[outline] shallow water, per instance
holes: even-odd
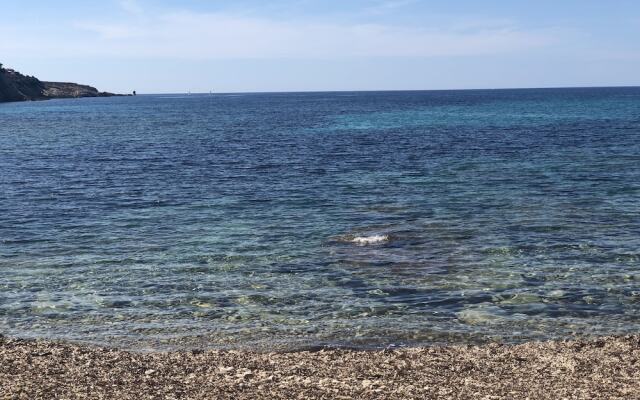
[[[637,332],[640,326],[640,88],[414,92],[265,94],[63,100],[0,105],[0,332],[20,336],[72,339],[132,348],[257,346],[272,345],[291,347],[326,345],[371,346],[458,343],[500,339],[509,341]]]

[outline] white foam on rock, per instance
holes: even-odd
[[[352,242],[361,245],[365,245],[376,244],[380,243],[387,242],[389,239],[388,235],[375,235],[371,236],[361,236],[355,237],[350,241]]]

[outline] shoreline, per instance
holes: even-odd
[[[640,398],[640,335],[581,340],[457,346],[438,346],[377,351],[339,349],[274,353],[239,350],[176,351],[140,353],[102,347],[44,340],[18,339],[0,336],[0,399],[27,398],[54,398],[77,399],[88,398],[121,399],[159,398],[166,399],[275,399],[320,398],[332,399],[479,398],[591,399]]]

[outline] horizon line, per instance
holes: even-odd
[[[621,85],[603,86],[599,85],[589,86],[552,86],[530,87],[505,87],[483,88],[422,89],[349,89],[327,90],[291,90],[259,91],[230,91],[218,92],[214,91],[206,92],[144,92],[136,91],[138,96],[169,95],[193,95],[238,94],[279,94],[312,93],[365,93],[388,92],[434,92],[457,91],[483,91],[516,90],[543,90],[566,89],[625,89],[640,88],[640,84],[636,85]]]

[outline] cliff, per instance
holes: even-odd
[[[17,101],[42,100],[57,98],[101,97],[115,96],[115,94],[104,92],[100,92],[94,87],[72,83],[52,82],[45,82],[31,76],[26,76],[14,70],[5,68],[0,63],[0,102]]]

